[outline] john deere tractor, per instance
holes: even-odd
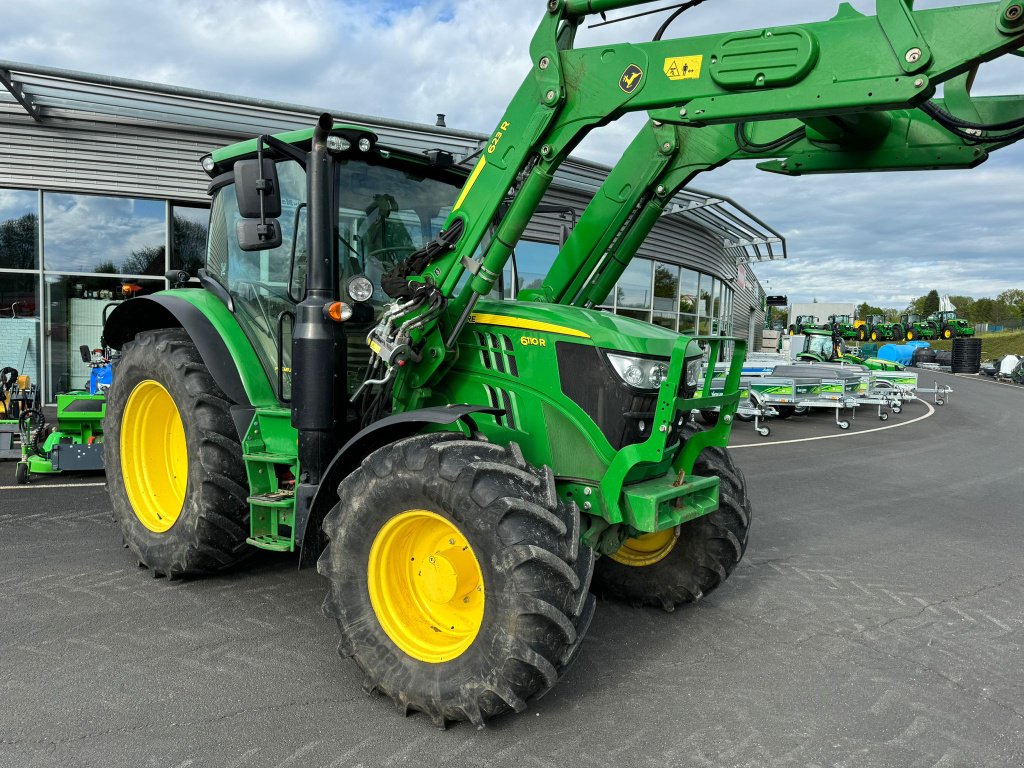
[[[418,156],[387,145],[369,130],[321,116],[314,128],[242,142],[203,158],[212,197],[207,260],[198,287],[171,290],[121,304],[105,323],[105,340],[123,353],[107,396],[104,451],[112,506],[129,551],[142,564],[168,579],[230,568],[256,549],[296,554],[299,566],[316,563],[326,582],[325,613],[338,623],[341,649],[401,711],[423,711],[438,725],[520,711],[555,684],[578,654],[599,594],[669,608],[705,597],[724,582],[746,551],[751,513],[744,477],[725,448],[739,396],[744,340],[690,337],[598,310],[671,200],[697,174],[736,159],[758,159],[766,170],[789,174],[972,167],[1017,137],[1002,126],[1021,117],[1018,100],[969,98],[967,73],[979,63],[1024,46],[1020,6],[1000,3],[915,11],[903,0],[879,0],[877,19],[843,6],[837,18],[820,23],[650,43],[574,47],[575,33],[586,17],[642,4],[639,0],[550,0],[530,47],[532,67],[470,172],[439,151]],[[538,287],[502,301],[500,277],[561,163],[590,130],[637,110],[651,116],[586,209]],[[735,347],[723,389],[697,388],[704,359],[719,360],[724,345]],[[721,414],[714,428],[696,432],[689,414],[716,407]]]
[[[913,340],[932,340],[938,338],[939,334],[939,326],[932,320],[915,313],[903,314],[899,324],[904,330],[904,339],[908,341]]]
[[[845,340],[853,340],[859,337],[858,329],[854,326],[854,322],[851,315],[830,315],[828,318],[827,327],[830,331]]]
[[[794,336],[802,334],[807,330],[827,330],[828,326],[819,323],[819,319],[811,315],[798,315],[788,329],[789,336]]]
[[[941,311],[928,316],[928,321],[938,328],[938,337],[945,340],[973,336],[975,332],[973,327],[967,320],[957,317],[956,311]]]
[[[905,337],[904,326],[900,323],[886,322],[884,315],[874,315],[868,318],[866,326],[868,338],[872,341],[903,341]]]

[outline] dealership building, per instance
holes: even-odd
[[[460,162],[478,153],[487,138],[484,134],[368,116],[0,61],[0,296],[0,367],[14,367],[39,384],[48,403],[60,392],[83,387],[89,375],[78,348],[99,346],[104,311],[126,297],[166,289],[165,271],[183,268],[193,273],[204,262],[209,210],[206,177],[199,160],[217,147],[260,134],[310,127],[322,111],[330,111],[338,121],[366,126],[377,134],[381,145],[418,152],[442,149]],[[727,197],[690,189],[678,194],[608,298],[607,309],[686,333],[737,335],[755,343],[762,327],[764,293],[749,264],[785,257],[786,243],[776,231]],[[545,201],[545,213],[536,215],[516,251],[515,272],[506,271],[503,289],[507,298],[538,280],[556,255],[561,235],[582,211],[608,172],[607,167],[575,159],[564,165]]]

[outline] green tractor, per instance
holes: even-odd
[[[815,363],[844,363],[864,366],[870,370],[887,371],[904,371],[904,366],[892,361],[884,360],[876,357],[866,358],[851,354],[846,351],[845,341],[842,336],[834,332],[808,329],[804,335],[806,340],[802,351],[798,352],[795,357],[799,361]]]
[[[957,317],[956,311],[940,311],[929,316],[928,321],[938,328],[938,337],[944,340],[974,336],[975,332],[974,328],[967,320]]]
[[[879,19],[845,9],[830,22],[685,40],[575,48],[575,34],[586,16],[642,4],[637,0],[551,0],[531,44],[532,67],[470,172],[443,152],[409,153],[380,141],[372,131],[321,116],[314,128],[242,142],[203,158],[212,197],[207,259],[198,288],[180,288],[126,302],[110,313],[103,337],[122,354],[107,395],[103,442],[112,508],[131,555],[157,575],[175,578],[229,569],[256,549],[296,554],[300,567],[316,563],[328,590],[323,610],[339,625],[340,651],[366,674],[365,688],[387,694],[403,712],[422,711],[439,725],[521,711],[558,681],[578,654],[599,594],[668,609],[706,597],[725,581],[745,553],[752,514],[743,476],[725,448],[737,406],[745,347],[743,339],[690,337],[599,310],[676,194],[698,174],[733,160],[759,160],[766,170],[789,174],[972,167],[1015,138],[1001,133],[965,136],[934,98],[936,83],[997,125],[1017,100],[970,99],[960,72],[1024,45],[1024,31],[1009,10],[989,5],[915,11],[902,0],[879,0]],[[502,301],[501,276],[562,162],[590,130],[637,110],[651,115],[583,213],[538,287]],[[719,360],[726,344],[734,350],[720,394],[698,385],[705,359]],[[718,408],[718,423],[704,432],[692,428],[691,413]],[[910,46],[910,34],[921,61],[891,55]]]
[[[861,334],[855,326],[851,315],[830,315],[825,328],[845,340],[855,340],[859,338]]]
[[[902,314],[899,325],[904,329],[904,340],[933,340],[939,337],[939,326],[932,320],[915,313]]]
[[[788,333],[791,337],[803,334],[806,330],[827,330],[829,326],[821,324],[818,317],[810,315],[797,315],[793,323],[788,328]]]
[[[905,337],[904,325],[898,322],[886,322],[884,315],[873,315],[868,318],[865,328],[866,328],[867,337],[873,342],[884,341],[903,341]]]

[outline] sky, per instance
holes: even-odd
[[[183,0],[140,3],[126,0],[22,0],[7,5],[0,31],[0,58],[432,124],[437,112],[446,113],[449,127],[490,133],[529,68],[528,44],[544,11],[544,0]],[[901,307],[934,287],[943,295],[993,296],[1008,288],[1024,288],[1024,266],[1016,223],[1024,202],[1024,147],[1009,147],[973,171],[873,174],[788,178],[760,172],[750,163],[734,163],[695,179],[694,186],[733,198],[787,237],[789,260],[758,266],[755,271],[771,293],[788,295],[792,301],[864,301],[883,307]],[[667,38],[822,20],[835,14],[835,0],[709,0],[674,23]],[[590,135],[576,153],[582,157],[613,165],[645,119],[633,115]],[[648,40],[664,18],[664,14],[581,32],[576,45]],[[1013,93],[1024,69],[1023,59],[1009,57],[982,70],[974,94]],[[949,0],[917,0],[916,8],[955,5]],[[858,11],[874,13],[871,0],[854,0]]]

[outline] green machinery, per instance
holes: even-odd
[[[828,318],[827,327],[832,333],[838,335],[845,340],[851,340],[858,339],[860,334],[855,326],[851,315],[830,315]]]
[[[933,340],[939,337],[939,326],[932,320],[915,313],[902,314],[898,325],[904,330],[904,339],[908,341],[913,340]]]
[[[867,336],[872,341],[903,341],[905,337],[904,326],[900,323],[886,322],[884,315],[873,315],[868,318],[865,327]]]
[[[864,366],[870,370],[887,371],[903,371],[905,367],[895,362],[875,357],[865,358],[846,352],[845,339],[839,334],[834,332],[808,329],[804,334],[806,340],[804,349],[796,355],[796,359],[806,362],[832,363],[841,362]]]
[[[32,475],[51,475],[66,472],[103,472],[103,419],[105,415],[105,397],[102,393],[92,394],[83,391],[57,394],[57,425],[55,429],[46,424],[42,411],[37,409],[28,410],[21,414],[19,426],[21,434],[21,458],[16,467],[16,480],[19,484],[28,483]]]
[[[964,337],[972,337],[975,333],[974,328],[967,320],[957,317],[956,311],[941,311],[928,316],[928,321],[938,329],[938,337],[945,340]]]
[[[807,330],[827,330],[829,326],[821,324],[816,316],[809,315],[798,315],[788,328],[788,332],[790,336],[795,336],[803,334]]]
[[[681,39],[576,48],[574,35],[586,16],[641,5],[641,0],[550,0],[530,47],[532,67],[468,175],[441,152],[415,156],[381,144],[372,132],[322,116],[313,129],[259,138],[219,150],[203,159],[213,197],[207,262],[199,289],[178,289],[124,303],[112,312],[103,335],[122,355],[107,400],[105,447],[109,494],[128,549],[158,575],[176,577],[228,568],[256,548],[298,553],[300,566],[316,561],[329,586],[324,610],[339,624],[341,650],[401,709],[426,712],[437,725],[518,711],[554,685],[577,654],[595,605],[589,591],[670,608],[708,594],[729,575],[745,550],[751,511],[742,476],[725,449],[739,396],[744,340],[684,336],[597,310],[672,199],[695,175],[736,159],[755,159],[767,171],[790,174],[973,167],[1013,140],[1024,123],[1018,99],[970,97],[974,68],[1024,45],[1022,6],[1007,2],[915,11],[903,0],[879,0],[877,18],[845,6],[828,22]],[[501,276],[557,168],[590,130],[640,110],[651,116],[582,215],[540,284],[501,301]],[[705,356],[717,361],[725,343],[736,348],[721,394],[696,386]],[[691,412],[716,407],[722,412],[716,426],[697,432],[687,422]]]

